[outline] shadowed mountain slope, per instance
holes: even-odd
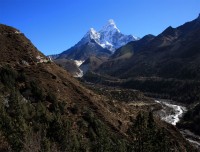
[[[109,75],[122,78],[137,77],[162,77],[167,78],[190,79],[200,79],[199,69],[200,63],[200,16],[198,18],[179,27],[175,28],[169,27],[164,31],[145,45],[139,47],[139,51],[135,52],[135,54],[120,65],[116,66],[119,63],[113,64],[109,64],[113,62],[113,58],[109,61],[101,66],[98,70],[102,73],[105,73]],[[124,48],[132,46],[133,48],[137,50],[137,46],[135,46],[133,41],[132,45],[130,44],[124,46]],[[123,49],[127,51],[131,49]],[[116,57],[115,53],[113,56]]]

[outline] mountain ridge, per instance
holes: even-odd
[[[198,35],[200,27],[199,25],[198,18],[194,20],[186,23],[176,28],[172,28],[171,26],[167,28],[160,34],[154,38],[144,47],[140,47],[140,51],[137,51],[135,55],[134,55],[122,65],[124,67],[120,67],[120,68],[125,71],[121,73],[122,77],[125,77],[129,75],[131,77],[136,76],[151,76],[149,75],[156,76],[154,75],[161,76],[166,76],[164,73],[162,74],[165,70],[161,71],[158,70],[165,65],[172,61],[169,60],[175,59],[188,58],[192,59],[192,55],[196,54],[197,56],[194,56],[194,58],[198,58],[198,50],[199,46],[198,43],[199,39],[199,35]],[[176,64],[171,68],[178,66],[178,61],[176,61]],[[161,61],[161,60],[167,58],[166,62]],[[181,70],[174,70],[173,73],[180,71]],[[178,76],[180,77],[182,75],[177,73],[176,75]],[[174,77],[175,75],[171,73],[171,77]],[[192,51],[188,51],[193,47],[194,48]],[[106,68],[106,62],[105,65],[101,65]],[[133,49],[134,47],[134,42],[132,42],[133,44]],[[158,60],[161,63],[157,63]],[[131,68],[130,65],[134,65]],[[147,65],[143,68],[142,66]],[[113,76],[114,74],[116,72],[113,72]],[[136,63],[140,63],[140,64],[136,64]],[[110,69],[112,70],[112,66]],[[145,73],[149,73],[147,74],[145,75]],[[109,71],[109,69],[106,70]],[[116,73],[118,73],[117,70]],[[118,77],[120,77],[119,74]],[[186,65],[185,63],[184,66]]]

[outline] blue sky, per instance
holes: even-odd
[[[121,32],[125,34],[132,34],[141,37],[147,34],[152,34],[157,35],[169,26],[176,27],[188,21],[190,21],[196,18],[200,12],[200,0],[0,0],[0,23],[16,27],[27,36],[40,51],[47,55],[59,53],[71,47],[81,39],[91,26],[92,27],[99,31],[103,25],[106,24],[109,19],[114,19]]]

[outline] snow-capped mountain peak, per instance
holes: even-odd
[[[120,31],[117,27],[113,19],[110,19],[104,27],[98,32],[93,28],[90,28],[89,30],[77,45],[79,46],[86,43],[91,42],[90,44],[94,44],[92,43],[95,42],[100,45],[100,46],[109,50],[113,52],[118,48],[128,43],[128,42],[138,40],[138,37],[137,37],[130,35],[125,35],[120,32]]]
[[[100,33],[97,32],[94,28],[90,28],[90,38],[96,40],[98,40],[100,37]]]
[[[98,32],[93,28],[90,28],[89,31],[90,34],[94,34]]]
[[[100,34],[93,28],[89,28],[91,29],[85,34],[84,38],[88,38],[93,39],[95,40],[100,38]]]
[[[116,25],[113,19],[109,19],[108,22],[109,24]]]
[[[113,32],[111,31],[115,32],[119,32],[120,34],[120,31],[117,27],[113,19],[109,19],[111,20],[108,20],[107,24],[104,26],[103,27],[100,31],[101,32]]]
[[[76,44],[79,46],[85,44],[94,40],[95,42],[99,43],[100,35],[101,34],[97,32],[94,28],[90,28],[88,31],[81,40],[82,41],[80,41]]]

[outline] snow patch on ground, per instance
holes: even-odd
[[[75,64],[79,67],[83,64],[84,60],[74,60]]]
[[[78,73],[77,71],[77,73],[73,76],[79,78],[83,77],[83,72],[80,68]]]
[[[83,64],[84,60],[74,60],[74,61],[77,66],[79,70],[79,72],[78,72],[73,76],[76,77],[80,77],[78,78],[83,77],[83,72],[79,67]]]

